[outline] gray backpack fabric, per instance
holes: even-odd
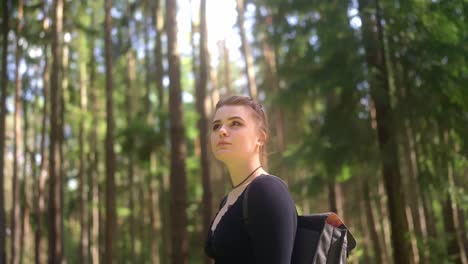
[[[306,215],[297,215],[297,227],[296,234],[292,256],[291,264],[346,264],[348,255],[356,246],[356,241],[348,229],[343,223],[340,227],[335,227],[327,223],[327,219],[332,213],[327,213]],[[246,188],[243,200],[243,220],[246,225],[248,222],[248,187]]]

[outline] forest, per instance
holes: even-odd
[[[468,264],[468,15],[468,0],[164,0],[3,0],[1,4],[0,75],[0,263],[141,263],[206,264],[213,263],[204,253],[206,235],[221,200],[232,188],[227,170],[211,153],[208,139],[215,106],[219,99],[232,94],[247,95],[262,103],[269,117],[270,135],[264,169],[286,181],[298,210],[303,214],[334,211],[340,215],[357,240],[357,247],[348,258],[349,263],[417,264],[442,263]]]

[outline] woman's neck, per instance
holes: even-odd
[[[227,166],[229,171],[232,186],[237,186],[249,177],[250,179],[249,181],[261,174],[266,174],[266,172],[261,166],[260,162],[258,160],[257,162],[253,162],[242,164],[232,164]]]

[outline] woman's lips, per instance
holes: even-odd
[[[219,146],[230,145],[230,143],[226,142],[220,142],[216,145]]]

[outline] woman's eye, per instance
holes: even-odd
[[[213,128],[212,126],[213,131],[218,129],[219,128],[219,124],[215,124],[214,126],[213,124]]]
[[[241,123],[237,121],[233,121],[232,124],[234,126],[240,126],[241,124]]]

